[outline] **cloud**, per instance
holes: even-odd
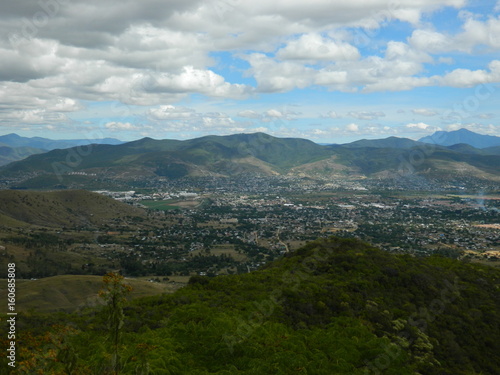
[[[1,123],[6,125],[13,124],[31,124],[36,125],[51,124],[55,124],[63,122],[70,122],[69,118],[63,113],[50,111],[45,109],[28,109],[26,110],[1,110],[0,113],[2,119]]]
[[[106,129],[122,131],[125,130],[136,130],[140,128],[128,122],[127,123],[117,122],[109,122],[104,125]]]
[[[238,111],[238,116],[241,117],[249,118],[254,119],[258,119],[262,117],[262,114],[259,113],[253,110],[244,110],[239,112]]]
[[[384,56],[370,56],[354,61],[338,61],[326,63],[320,66],[314,66],[298,60],[290,60],[282,61],[276,56],[271,56],[260,53],[254,53],[242,57],[251,65],[246,74],[253,76],[258,84],[257,90],[261,92],[286,92],[297,88],[301,89],[311,86],[322,86],[332,90],[354,92],[360,89],[367,92],[380,91],[395,91],[408,90],[416,87],[437,84],[436,78],[414,77],[424,71],[424,64],[433,62],[433,58],[424,52],[413,49],[405,43],[390,41],[387,45]]]
[[[416,114],[417,115],[427,116],[430,117],[438,115],[439,114],[435,111],[430,109],[422,108],[418,108],[420,109],[412,109],[412,113]]]
[[[344,42],[341,42],[326,38],[316,33],[302,34],[299,38],[291,41],[284,47],[278,50],[276,54],[276,57],[281,60],[293,60],[316,61],[326,60],[329,61],[350,61],[360,59],[360,54],[356,47]]]
[[[295,120],[301,113],[293,111],[284,108],[280,110],[274,108],[262,112],[258,112],[253,110],[245,110],[238,112],[238,116],[241,117],[257,120],[263,122],[268,122],[285,121],[283,120],[290,121]]]
[[[425,123],[420,122],[418,123],[411,123],[406,125],[406,128],[410,129],[425,130],[429,129],[432,126]]]
[[[241,132],[247,130],[248,124],[236,121],[227,114],[222,112],[198,112],[191,108],[169,105],[163,105],[158,107],[150,108],[146,113],[146,119],[153,123],[155,131],[184,133],[204,131],[214,133],[219,133],[228,134],[232,132]]]
[[[240,84],[231,84],[226,82],[223,77],[210,70],[205,70],[197,69],[191,66],[185,66],[180,74],[163,73],[156,76],[156,84],[150,90],[154,92],[164,92],[174,94],[201,93],[209,96],[220,97],[241,97],[249,93],[250,89],[246,85]]]
[[[265,112],[265,116],[272,118],[280,118],[284,117],[284,114],[281,112],[275,109],[272,109]]]
[[[316,70],[307,67],[302,64],[294,62],[279,62],[272,59],[261,53],[254,53],[244,57],[251,66],[247,73],[253,76],[258,83],[258,90],[261,92],[284,92],[289,91],[295,88],[304,88],[311,85]]]
[[[408,130],[412,134],[415,136],[420,136],[420,137],[425,134],[432,134],[443,129],[439,128],[441,127],[435,126],[421,122],[418,123],[410,123],[406,124],[404,128]]]
[[[491,83],[500,81],[500,60],[495,60],[490,62],[488,66],[489,70],[480,69],[478,70],[460,69],[456,69],[440,78],[441,85],[456,87],[473,87],[477,85]]]
[[[494,124],[467,123],[466,124],[460,123],[452,124],[447,125],[446,130],[451,131],[458,130],[464,128],[477,133],[482,134],[493,135],[498,136],[500,133],[500,125]]]
[[[350,132],[358,132],[359,130],[359,126],[357,124],[353,123],[346,125],[346,130]]]
[[[343,117],[340,115],[335,111],[328,111],[325,115],[321,115],[322,118],[326,118],[335,119]]]
[[[461,61],[462,54],[453,54],[453,58],[434,55],[445,52],[475,53],[483,51],[491,54],[500,48],[500,17],[496,15],[481,17],[461,11],[462,28],[454,34],[422,22],[422,16],[449,7],[459,9],[467,4],[466,0],[399,0],[395,6],[385,0],[352,0],[347,2],[287,0],[255,0],[251,2],[226,0],[142,0],[123,0],[118,7],[115,0],[96,1],[26,0],[5,2],[0,20],[0,119],[2,125],[28,124],[50,125],[71,123],[73,113],[84,110],[89,103],[98,102],[123,103],[129,113],[143,105],[144,118],[157,125],[179,129],[240,129],[257,124],[292,120],[304,116],[289,110],[269,107],[265,109],[236,108],[235,114],[223,116],[174,105],[192,96],[201,95],[219,102],[259,98],[259,94],[284,93],[299,89],[307,89],[362,93],[409,90],[425,86],[471,87],[475,85],[500,81],[500,61],[494,60],[487,66],[476,65],[472,68]],[[391,22],[402,21],[415,30],[409,37],[392,35]],[[349,115],[358,120],[373,120],[384,116],[376,113],[354,111]],[[439,75],[433,73],[434,64],[454,64],[453,69]],[[129,117],[108,116],[116,127],[132,123]],[[333,119],[341,117],[332,111],[321,117]],[[81,112],[74,118],[83,118]]]
[[[378,111],[379,112],[361,111],[351,111],[347,113],[349,116],[362,120],[372,120],[377,119],[381,117],[386,117],[385,113]]]
[[[431,53],[438,53],[454,51],[466,52],[469,53],[474,51],[474,49],[488,46],[492,51],[497,50],[500,46],[500,16],[489,16],[487,20],[483,21],[476,18],[474,14],[467,12],[461,12],[463,20],[462,31],[456,34],[446,34],[430,29],[418,29],[414,31],[408,41],[411,46],[419,50]]]
[[[495,117],[495,114],[491,113],[480,113],[482,114],[478,114],[477,117],[481,119],[490,119]]]
[[[182,107],[176,107],[172,105],[165,105],[154,108],[148,110],[147,115],[151,118],[155,120],[180,119],[189,118],[196,114],[194,109]]]

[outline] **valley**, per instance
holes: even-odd
[[[397,139],[364,141],[342,146],[319,146],[306,140],[279,139],[259,134],[201,138],[184,142],[144,140],[117,145],[93,145],[89,155],[78,154],[83,149],[71,148],[31,156],[0,169],[0,268],[15,264],[20,331],[28,335],[18,341],[35,349],[20,352],[20,367],[26,374],[33,368],[101,374],[109,363],[109,349],[102,346],[111,331],[106,321],[110,307],[105,291],[122,290],[123,306],[114,310],[121,314],[123,342],[116,349],[122,357],[121,368],[128,374],[140,368],[165,369],[164,355],[172,359],[173,373],[235,373],[235,366],[250,374],[255,367],[268,374],[275,360],[254,364],[251,353],[261,351],[282,357],[281,345],[290,347],[284,351],[310,368],[320,367],[322,373],[375,373],[386,368],[378,362],[396,348],[388,367],[397,373],[464,374],[497,368],[496,360],[490,359],[496,347],[491,338],[496,336],[500,255],[498,156],[494,151],[459,151]],[[333,357],[317,362],[332,347],[349,351],[339,364]],[[465,339],[454,336],[462,326],[482,336]],[[291,358],[280,362],[280,369],[296,370]],[[8,289],[1,286],[0,298],[7,299]],[[191,351],[192,342],[208,350]],[[139,365],[136,353],[147,349]],[[114,287],[104,283],[111,278],[117,282]],[[270,349],[265,337],[277,344]]]
[[[0,201],[4,202],[0,213],[5,218],[0,226],[1,264],[16,262],[19,278],[36,279],[61,275],[103,275],[112,269],[130,277],[146,277],[173,290],[181,284],[173,279],[196,275],[209,276],[248,273],[318,238],[339,237],[363,240],[391,253],[421,256],[438,255],[500,267],[500,233],[497,228],[500,194],[480,192],[466,194],[456,189],[438,193],[434,191],[370,190],[356,183],[333,184],[303,179],[269,177],[244,179],[199,179],[179,180],[162,190],[147,189],[123,192],[101,191],[94,193],[83,191],[27,192],[23,191],[0,191]]]

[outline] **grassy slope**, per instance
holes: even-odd
[[[64,311],[73,311],[79,308],[95,306],[102,303],[97,295],[102,286],[102,277],[98,276],[82,275],[61,275],[34,280],[17,280],[16,287],[16,307],[18,312],[31,310],[39,312]],[[154,283],[142,280],[132,279],[125,279],[126,283],[132,286],[133,290],[130,297],[135,298],[156,295],[173,291],[175,288],[167,284],[159,283]],[[5,280],[2,280],[0,290],[0,298],[5,301],[7,297],[6,283]]]
[[[81,190],[69,190],[50,192],[3,190],[0,194],[0,215],[21,222],[44,226],[75,226],[101,224],[117,218],[122,218],[126,216],[144,216],[143,211],[99,194]]]

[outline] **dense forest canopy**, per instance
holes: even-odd
[[[14,374],[263,374],[496,374],[500,372],[500,272],[494,268],[469,264],[437,256],[425,258],[389,254],[359,241],[331,237],[327,240],[316,240],[253,273],[213,277],[193,276],[188,286],[173,294],[144,298],[125,303],[126,279],[108,279],[103,290],[107,296],[105,307],[89,309],[72,314],[57,313],[46,315],[30,312],[19,315],[19,362]],[[110,304],[112,293],[118,293],[119,304]]]

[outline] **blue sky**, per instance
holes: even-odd
[[[363,138],[407,137],[417,139],[439,130],[466,128],[483,134],[500,135],[500,1],[492,0],[354,0],[346,1],[252,0],[142,0],[104,0],[97,2],[54,0],[11,2],[0,0],[3,4],[0,26],[0,132],[59,139],[113,137],[128,141],[144,137],[184,139],[211,134],[247,133],[261,131],[277,136],[306,138],[321,142],[343,143]]]

